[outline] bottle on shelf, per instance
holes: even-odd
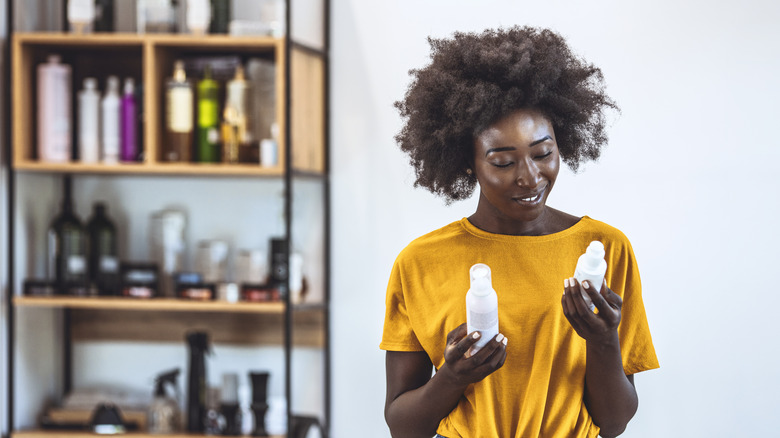
[[[98,163],[100,155],[100,95],[97,89],[97,79],[90,77],[84,79],[84,89],[79,92],[78,97],[78,138],[79,158],[81,162],[88,163]]]
[[[208,32],[211,19],[211,6],[208,0],[186,0],[186,27],[189,32],[195,35],[203,35]]]
[[[187,432],[203,433],[206,425],[206,395],[207,391],[206,370],[206,365],[205,356],[210,352],[208,333],[195,331],[187,333],[186,338],[188,343],[189,355],[188,385],[187,400]]]
[[[63,64],[59,55],[49,55],[47,62],[39,65],[37,71],[37,102],[38,106],[37,115],[37,151],[39,160],[45,162],[65,163],[71,159],[71,128],[72,124],[71,109],[71,65]]]
[[[194,93],[192,85],[187,78],[183,61],[177,60],[174,66],[173,77],[166,82],[166,97],[165,101],[166,111],[165,138],[163,145],[162,161],[173,162],[191,162],[191,152],[193,140],[193,125]]]
[[[234,78],[229,81],[226,87],[226,100],[222,125],[223,149],[223,157],[222,162],[227,163],[234,164],[239,162],[240,149],[249,145],[252,141],[251,131],[248,125],[248,103],[249,85],[245,78],[244,69],[240,64],[236,69]]]
[[[127,77],[124,83],[124,92],[121,101],[121,160],[125,162],[132,162],[137,160],[137,107],[135,93],[135,84],[133,78]]]
[[[95,4],[94,0],[68,0],[67,5],[67,16],[69,27],[71,32],[79,34],[88,33],[92,31],[94,18],[95,18]]]
[[[107,80],[106,91],[101,102],[101,115],[102,159],[104,163],[118,163],[120,154],[121,136],[120,122],[121,118],[121,101],[119,93],[119,77],[111,75]]]
[[[94,30],[97,32],[113,32],[115,27],[114,24],[114,0],[95,0],[95,11]]]
[[[206,65],[203,79],[198,82],[197,88],[198,94],[197,98],[198,102],[197,145],[197,160],[200,162],[219,162],[219,112],[218,93],[219,91],[218,82],[212,78],[211,67]]]
[[[63,199],[60,213],[53,219],[48,231],[48,264],[49,276],[54,279],[57,291],[61,294],[76,295],[84,295],[88,293],[87,283],[86,234],[81,222],[74,212],[71,194],[71,182],[69,177],[64,177],[64,184]]]
[[[87,223],[88,256],[88,269],[90,284],[95,287],[100,295],[116,295],[119,291],[119,277],[118,241],[116,227],[106,213],[106,207],[104,203],[98,202],[93,205],[92,216]]]
[[[210,33],[219,33],[224,34],[228,32],[230,22],[232,13],[231,10],[231,0],[211,0],[212,17],[209,29]]]

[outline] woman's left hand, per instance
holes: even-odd
[[[600,291],[596,290],[589,282],[585,281],[583,285],[585,290],[598,310],[598,313],[591,311],[580,293],[580,286],[576,279],[572,277],[564,281],[564,293],[561,300],[564,314],[571,325],[578,334],[587,341],[599,343],[608,343],[614,340],[616,331],[621,319],[622,299],[606,286],[606,282],[602,283]]]

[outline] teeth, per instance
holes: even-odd
[[[538,195],[531,197],[521,198],[522,201],[529,202],[533,201],[538,199],[540,195]]]

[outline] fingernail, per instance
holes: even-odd
[[[584,280],[582,283],[583,287],[586,289],[590,289],[590,282],[588,280]]]
[[[504,337],[503,341],[502,341],[505,347],[507,345],[508,339],[509,338]]]
[[[474,332],[472,336],[475,339],[479,339],[480,335],[480,333],[478,332]]]
[[[496,341],[499,342],[500,342],[505,338],[503,334],[498,334],[496,337]]]
[[[565,279],[564,282],[564,287],[567,288],[569,287],[569,279]]]

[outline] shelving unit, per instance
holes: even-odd
[[[323,2],[323,48],[313,47],[298,41],[290,34],[281,38],[261,37],[232,37],[224,35],[142,34],[119,33],[79,35],[57,32],[9,32],[11,44],[5,60],[10,67],[4,87],[11,99],[7,104],[9,156],[9,284],[13,292],[8,295],[8,389],[7,410],[11,437],[32,438],[95,436],[90,432],[55,430],[15,430],[15,396],[25,388],[16,388],[15,366],[17,311],[47,310],[61,316],[64,390],[70,387],[72,343],[87,341],[128,341],[181,342],[183,333],[195,327],[207,327],[213,343],[271,347],[284,351],[284,392],[287,401],[288,427],[297,408],[293,393],[293,349],[304,348],[322,351],[323,365],[322,377],[323,411],[318,415],[327,434],[330,421],[329,280],[329,183],[327,155],[328,145],[328,2]],[[282,302],[263,303],[208,301],[204,302],[170,298],[132,299],[119,297],[21,296],[20,284],[31,257],[15,257],[20,206],[17,197],[16,178],[55,178],[66,175],[72,178],[142,178],[164,176],[175,182],[208,178],[214,180],[275,181],[283,187],[284,236],[290,248],[313,237],[305,236],[312,228],[318,243],[305,249],[316,262],[316,280],[310,285],[322,302],[294,305],[288,295]],[[275,64],[276,118],[279,127],[277,165],[270,167],[257,164],[166,163],[161,161],[164,119],[163,88],[175,58],[223,55],[270,60]],[[47,163],[37,160],[35,122],[36,116],[35,69],[52,51],[61,55],[64,63],[72,65],[74,87],[88,76],[103,77],[118,70],[144,84],[142,138],[144,157],[143,162],[111,164],[71,162]],[[300,202],[312,203],[321,223],[308,227],[296,214]],[[286,29],[292,29],[292,4],[288,0]],[[9,30],[13,22],[13,1],[8,1]],[[175,434],[168,437],[187,438],[203,436],[195,434]],[[133,432],[126,436],[145,437],[152,435]]]

